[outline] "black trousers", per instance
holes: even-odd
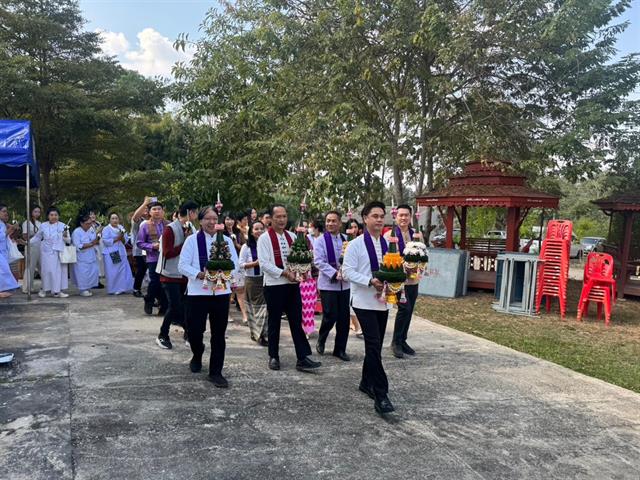
[[[406,303],[398,303],[397,306],[398,307],[395,319],[392,343],[394,344],[401,345],[406,342],[409,328],[418,294],[418,285],[405,285],[404,287],[406,299],[407,299]]]
[[[324,345],[331,330],[335,324],[336,330],[336,335],[333,353],[336,354],[346,351],[349,331],[350,317],[350,311],[349,307],[350,297],[350,289],[339,291],[320,290],[320,294],[323,312],[323,316],[319,332],[319,336],[318,343]]]
[[[298,360],[302,360],[311,354],[311,349],[302,326],[302,302],[299,285],[297,283],[264,287],[264,294],[267,306],[268,314],[268,348],[270,358],[274,358],[279,359],[279,344],[282,313],[286,313]]]
[[[167,299],[162,289],[160,279],[160,275],[156,271],[157,262],[150,262],[147,264],[149,275],[149,283],[147,293],[145,297],[145,302],[152,303],[156,299],[158,299],[160,306],[161,310],[167,310]]]
[[[163,321],[160,329],[160,333],[162,336],[169,337],[169,331],[172,322],[177,323],[186,327],[185,322],[184,296],[187,287],[186,283],[161,282],[162,288],[167,299],[168,303],[168,307],[163,319]]]
[[[134,290],[139,291],[141,290],[143,280],[145,275],[147,271],[147,267],[146,258],[143,256],[135,256],[136,268],[136,272],[134,282]]]
[[[187,332],[194,360],[201,362],[205,348],[203,340],[208,316],[211,333],[211,351],[209,367],[209,375],[216,375],[221,374],[224,362],[226,345],[225,334],[228,322],[230,294],[214,296],[187,296]]]
[[[381,356],[382,346],[388,318],[388,310],[382,311],[354,308],[355,312],[362,329],[365,345],[365,356],[363,364],[361,383],[365,386],[373,389],[376,398],[380,399],[387,395],[388,391],[388,380],[382,364]]]

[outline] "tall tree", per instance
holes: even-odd
[[[108,184],[118,179],[117,167],[132,153],[131,148],[139,142],[131,138],[130,120],[133,115],[153,113],[163,105],[164,90],[157,81],[146,79],[135,73],[123,70],[116,61],[101,54],[99,34],[83,30],[84,22],[76,0],[0,0],[0,44],[4,47],[0,56],[1,115],[14,118],[26,118],[32,120],[41,175],[41,200],[47,206],[68,194],[63,189],[66,172],[77,178],[78,169],[86,171],[85,182],[86,190],[91,190],[98,181]],[[103,166],[102,177],[94,174]]]

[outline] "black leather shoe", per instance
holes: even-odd
[[[318,341],[318,342],[316,345],[316,351],[319,353],[317,354],[323,355],[325,350],[325,344]]]
[[[375,411],[382,415],[393,412],[395,409],[387,396],[380,399],[376,399],[374,405]]]
[[[303,372],[308,372],[321,366],[321,362],[319,362],[313,361],[310,357],[306,357],[302,360],[298,360],[296,364],[296,369]]]
[[[153,303],[149,302],[145,302],[144,306],[144,310],[145,314],[150,315],[154,314],[153,313]]]
[[[370,387],[365,386],[363,383],[360,383],[359,386],[359,390],[364,393],[368,395],[370,398],[375,400],[375,395],[373,389]]]
[[[220,374],[216,374],[218,375],[208,375],[208,379],[215,387],[220,388],[228,388],[228,381]]]
[[[104,289],[105,287],[100,281],[97,286],[96,286],[93,288],[100,289]]]
[[[200,361],[193,359],[190,362],[190,369],[192,373],[196,373],[200,372],[202,368],[202,364],[201,361]]]
[[[143,296],[142,292],[138,290],[134,290],[133,292],[133,296],[137,298],[142,298]]]
[[[258,341],[259,345],[265,347],[269,346],[268,345],[268,341],[264,337],[260,337]]]
[[[345,352],[334,352],[333,355],[334,356],[346,362],[350,361],[351,359],[351,357]]]
[[[403,358],[404,356],[403,350],[401,345],[398,345],[394,343],[392,345],[391,343],[391,348],[393,355],[397,358]]]
[[[416,354],[415,350],[410,347],[405,341],[402,345],[402,350],[404,354],[410,355],[412,356]]]
[[[280,363],[278,359],[274,358],[270,358],[268,365],[268,368],[272,370],[280,370]]]

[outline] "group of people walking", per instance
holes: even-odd
[[[131,217],[131,235],[127,234],[116,212],[110,215],[108,225],[99,226],[91,213],[81,215],[73,232],[59,220],[59,211],[54,207],[47,209],[45,222],[40,223],[36,209],[23,229],[25,240],[31,242],[32,260],[25,273],[33,278],[36,267],[42,280],[41,296],[67,297],[67,267],[71,266],[71,278],[82,296],[92,296],[91,290],[100,287],[100,269],[104,271],[107,293],[115,295],[130,293],[144,300],[144,312],[152,316],[154,307],[163,318],[156,341],[161,348],[171,349],[170,328],[173,323],[184,327],[184,337],[191,349],[190,371],[201,372],[205,348],[203,340],[208,321],[211,336],[208,378],[216,387],[227,388],[229,383],[223,375],[226,333],[232,294],[241,310],[252,340],[268,349],[268,368],[276,371],[282,368],[279,353],[281,321],[286,315],[296,354],[296,370],[309,373],[321,367],[321,362],[313,359],[308,334],[309,320],[304,318],[304,286],[286,262],[296,235],[286,228],[289,222],[286,206],[277,203],[260,216],[253,208],[236,218],[222,217],[216,206],[201,207],[190,200],[182,204],[171,222],[165,219],[164,205],[156,199],[147,197]],[[378,299],[385,285],[375,277],[388,243],[383,233],[386,206],[380,202],[369,202],[362,210],[362,235],[357,222],[349,232],[353,238],[343,250],[346,240],[339,211],[326,212],[323,231],[309,237],[317,273],[312,286],[318,290],[322,308],[322,319],[315,349],[318,354],[324,355],[330,331],[336,329],[332,355],[344,361],[352,360],[347,351],[351,315],[355,314],[365,342],[365,355],[359,389],[373,399],[375,410],[382,414],[395,411],[388,395],[388,383],[382,361],[382,349],[390,306]],[[224,238],[234,266],[234,286],[229,282],[222,288],[204,288],[206,264],[220,224],[224,226]],[[407,302],[398,305],[391,348],[397,358],[416,353],[407,343],[407,335],[417,295],[417,281],[405,286]],[[0,205],[0,293],[19,288],[6,261],[8,212],[5,205]],[[411,226],[412,208],[402,204],[397,210],[396,234],[401,252],[414,235]],[[126,244],[131,244],[136,273],[134,278],[127,257]],[[65,256],[69,248],[76,249],[75,262],[66,262]],[[149,281],[146,295],[142,295],[142,284],[147,272]]]

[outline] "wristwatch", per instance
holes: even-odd
[[[371,287],[372,286],[372,282],[373,278],[371,278],[368,283],[368,287]]]

